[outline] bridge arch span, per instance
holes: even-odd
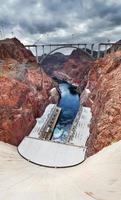
[[[85,53],[92,59],[94,59],[94,57],[85,50],[81,48],[78,46],[78,47],[71,45],[67,45],[65,46],[61,46],[54,49],[50,51],[47,55],[43,56],[41,60],[39,62],[41,65],[43,61],[50,55],[56,51],[64,48],[68,48],[79,49]]]

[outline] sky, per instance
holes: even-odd
[[[47,43],[66,43],[75,42],[79,43],[89,42],[89,43],[93,42],[95,43],[107,41],[116,41],[121,39],[121,0],[58,0],[6,0],[0,0],[0,38],[11,37],[16,37],[21,40],[25,44],[31,44],[38,43],[42,44]]]

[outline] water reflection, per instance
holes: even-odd
[[[59,108],[60,106],[62,110],[60,116],[58,120],[58,122],[53,133],[53,135],[52,140],[56,141],[63,142],[66,140],[69,130],[76,115],[79,108],[80,102],[79,94],[76,92],[74,90],[69,84],[65,83],[60,83],[59,86],[61,93],[61,98],[59,104]]]

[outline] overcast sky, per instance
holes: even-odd
[[[21,40],[24,44],[33,43],[38,40],[39,43],[66,42],[98,42],[105,41],[109,40],[114,41],[121,39],[121,0],[5,0],[0,0],[0,37],[10,37],[15,36]]]

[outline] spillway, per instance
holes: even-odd
[[[69,167],[74,166],[79,164],[85,160],[86,144],[86,142],[89,136],[89,125],[91,117],[91,112],[90,108],[82,107],[84,108],[81,107],[70,130],[70,132],[68,132],[68,136],[67,140],[63,143],[51,140],[50,141],[50,136],[52,133],[50,127],[50,123],[54,115],[56,120],[57,120],[58,112],[60,113],[60,111],[56,105],[52,104],[51,104],[49,105],[48,105],[44,113],[41,117],[37,119],[37,122],[35,126],[29,135],[25,137],[18,147],[18,151],[21,156],[32,163],[48,167],[59,167],[57,168],[64,167]],[[52,125],[51,129],[54,129],[54,126]],[[49,128],[49,132],[47,131],[49,126]],[[54,111],[58,111],[57,113]],[[53,123],[55,124],[54,120]]]

